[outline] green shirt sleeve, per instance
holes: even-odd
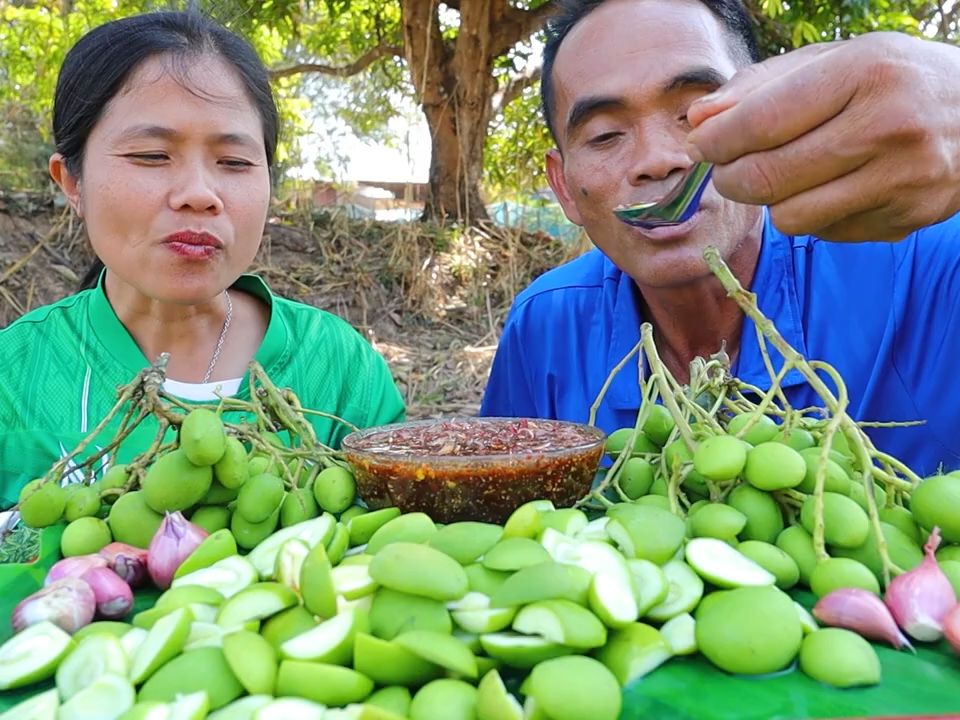
[[[37,309],[0,331],[0,355],[5,363],[0,372],[0,509],[15,504],[22,486],[47,471],[59,459],[72,451],[117,403],[117,387],[129,383],[148,362],[117,317],[100,287]],[[258,296],[271,305],[271,321],[256,356],[274,385],[294,390],[304,408],[319,411],[347,421],[348,425],[320,415],[308,415],[319,441],[336,449],[353,426],[362,428],[399,421],[404,417],[404,404],[385,360],[355,328],[341,318],[312,306],[274,296],[259,278],[244,275],[237,287]],[[148,447],[156,432],[156,422],[143,422],[105,462],[124,462]],[[118,415],[86,449],[82,457],[107,447],[117,433],[121,419]],[[248,388],[241,389],[240,399],[249,399]]]
[[[399,422],[405,418],[405,405],[387,364],[385,360],[381,355],[371,348],[372,357],[370,371],[372,391],[371,395],[368,399],[368,416],[365,426],[370,427]]]
[[[292,388],[305,409],[321,411],[347,422],[341,423],[319,415],[308,415],[319,441],[338,449],[341,441],[351,430],[351,426],[365,428],[399,421],[404,418],[404,403],[385,360],[359,332],[345,320],[328,312],[290,300],[273,297],[273,316],[264,345],[277,358],[276,362],[263,364],[268,376],[279,385]],[[282,337],[282,353],[271,346]]]
[[[14,427],[15,418],[12,407],[10,394],[7,386],[3,384],[0,388],[0,510],[7,508],[15,503],[20,488],[23,484],[13,466],[16,453],[16,435]]]
[[[353,328],[349,327],[343,337],[347,372],[342,381],[342,397],[339,404],[344,414],[340,416],[362,429],[402,421],[405,416],[404,402],[385,359]],[[333,446],[337,448],[350,429],[342,424],[338,424]]]

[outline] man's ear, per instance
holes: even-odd
[[[59,153],[54,153],[50,158],[48,165],[50,175],[64,194],[69,204],[82,220],[83,217],[79,177],[72,174],[67,167],[64,157]]]
[[[545,160],[548,181],[560,204],[567,218],[576,225],[582,226],[581,217],[566,182],[563,165],[563,158],[559,149],[553,148],[546,153]]]

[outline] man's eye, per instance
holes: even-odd
[[[254,164],[246,160],[233,158],[227,158],[220,160],[220,163],[230,168],[237,169],[241,168],[252,167]]]
[[[601,145],[606,143],[623,134],[619,132],[606,132],[592,137],[588,142],[592,145]]]

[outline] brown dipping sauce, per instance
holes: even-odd
[[[405,512],[423,511],[439,522],[474,520],[502,523],[517,506],[534,499],[551,499],[558,507],[572,505],[588,492],[603,451],[604,433],[593,427],[553,420],[501,418],[465,418],[413,422],[361,431],[345,438],[343,450],[354,471],[360,495],[372,509],[393,505]]]

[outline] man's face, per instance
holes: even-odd
[[[561,43],[552,72],[555,90],[553,114],[559,149],[547,155],[548,178],[568,218],[585,229],[595,244],[643,288],[681,287],[710,274],[702,257],[703,248],[712,243],[728,259],[748,235],[759,229],[760,211],[756,207],[739,205],[721,197],[710,185],[704,194],[699,211],[680,227],[645,230],[628,226],[612,214],[615,207],[660,199],[672,188],[692,164],[685,150],[685,139],[690,129],[685,114],[693,101],[725,83],[738,68],[728,34],[705,6],[694,0],[609,0],[581,20]]]

